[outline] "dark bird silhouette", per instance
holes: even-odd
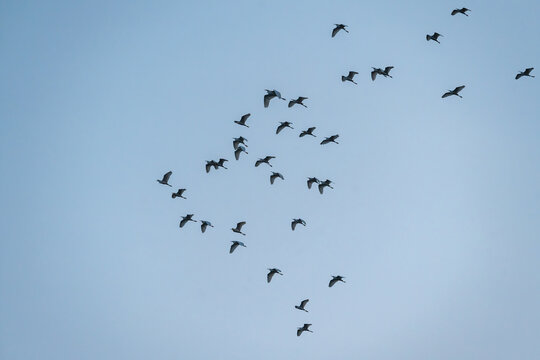
[[[327,144],[331,142],[338,144],[340,144],[336,141],[335,141],[339,136],[338,134],[327,137],[319,144],[323,145]]]
[[[270,175],[270,183],[273,184],[276,178],[280,178],[280,179],[284,180],[284,179],[283,175],[277,172],[272,172],[272,175]]]
[[[374,81],[375,80],[377,75],[381,75],[385,77],[389,77],[392,78],[392,76],[388,73],[395,67],[391,66],[387,66],[384,70],[380,68],[372,68],[371,77],[372,81]]]
[[[240,154],[240,153],[244,152],[244,153],[248,154],[248,153],[245,148],[246,147],[244,147],[240,145],[235,151],[234,153],[236,161],[237,160],[239,160]]]
[[[349,81],[355,84],[357,84],[353,79],[356,74],[358,74],[358,72],[354,71],[349,71],[348,75],[346,76],[341,76],[341,78],[342,82]]]
[[[245,147],[248,147],[247,143],[246,145],[247,139],[241,136],[240,137],[234,138],[233,139],[233,146],[234,150],[236,150],[240,144],[245,145]]]
[[[470,16],[466,13],[469,11],[471,11],[470,9],[463,7],[465,8],[458,9],[454,9],[451,13],[452,17],[453,16],[457,14],[460,13],[466,16]]]
[[[524,76],[530,77],[534,78],[535,76],[529,74],[535,69],[534,68],[527,68],[525,71],[521,72],[518,73],[515,78],[517,80]]]
[[[311,127],[306,130],[304,130],[300,133],[299,137],[303,137],[307,135],[309,135],[315,137],[317,136],[313,134],[313,131],[317,128],[315,127]]]
[[[197,221],[192,219],[194,215],[195,214],[187,214],[187,215],[182,217],[182,219],[179,224],[180,229],[181,228],[184,227],[185,224],[190,221],[195,222]]]
[[[172,174],[172,171],[170,171],[165,174],[164,174],[162,179],[160,180],[156,180],[158,183],[172,187],[169,183],[168,185],[168,181]]]
[[[345,32],[349,33],[350,32],[346,29],[347,25],[341,24],[335,24],[335,28],[332,31],[332,38],[341,30],[345,31]]]
[[[284,122],[280,122],[280,124],[277,128],[276,130],[276,134],[279,134],[284,128],[288,127],[292,129],[295,129],[291,126],[292,124],[293,123],[286,121]]]
[[[313,183],[315,183],[320,184],[320,180],[315,177],[309,177],[307,181],[307,185],[308,189],[311,189]]]
[[[246,246],[243,242],[237,241],[231,241],[232,244],[230,248],[229,253],[232,254],[238,246],[246,247]]]
[[[224,169],[228,169],[228,168],[224,166],[224,163],[229,161],[226,159],[220,158],[216,163],[218,167],[223,167]]]
[[[243,115],[240,120],[235,120],[234,122],[239,125],[244,126],[249,128],[249,127],[246,123],[247,119],[252,115],[249,113],[244,115]]]
[[[272,167],[271,163],[270,165],[270,160],[274,159],[276,157],[274,156],[266,156],[265,158],[261,158],[256,161],[255,166],[256,167],[257,167],[263,163],[264,163]]]
[[[304,299],[306,300],[301,301],[300,305],[295,305],[295,308],[299,310],[301,310],[307,312],[308,312],[305,308],[306,304],[309,302],[309,299]]]
[[[296,104],[303,106],[306,108],[308,107],[304,104],[303,105],[303,101],[309,99],[306,97],[298,97],[298,98],[294,100],[294,99],[289,101],[288,107],[290,108]]]
[[[346,278],[342,276],[337,275],[339,276],[332,276],[332,279],[330,281],[328,286],[331,287],[339,281],[340,281],[344,283],[346,282],[342,279]]]
[[[241,231],[242,227],[247,223],[244,221],[237,223],[236,227],[231,229],[233,232],[241,234],[245,236],[246,234]]]
[[[324,194],[323,193],[325,187],[328,187],[332,189],[334,188],[330,185],[333,182],[327,179],[323,182],[320,182],[318,186],[320,194]]]
[[[426,40],[428,41],[432,40],[440,44],[440,42],[438,40],[439,37],[443,37],[444,36],[436,32],[434,32],[433,35],[426,34]]]
[[[459,86],[457,87],[453,90],[448,90],[444,95],[443,93],[442,98],[445,98],[454,95],[459,97],[462,98],[462,97],[463,96],[459,95],[460,90],[461,91],[465,88],[464,84],[463,86]]]
[[[286,99],[282,97],[280,92],[276,90],[264,90],[268,93],[264,96],[264,107],[266,108],[269,106],[270,100],[276,97],[280,99],[285,101]]]
[[[201,220],[201,229],[202,233],[206,233],[205,232],[208,226],[213,227],[214,227],[209,221]]]
[[[267,275],[267,283],[270,283],[272,279],[275,274],[283,275],[281,271],[282,270],[280,270],[276,268],[267,269],[269,270],[269,273]]]
[[[309,331],[309,327],[313,324],[305,324],[301,327],[298,327],[297,330],[297,336],[299,336],[305,331],[310,332],[314,332],[310,330]]]
[[[302,219],[300,218],[298,219],[293,219],[293,221],[291,223],[291,227],[294,232],[295,229],[297,224],[302,224],[300,225],[306,226],[306,222]]]
[[[185,189],[177,189],[179,190],[175,193],[172,193],[172,197],[173,199],[177,197],[179,197],[185,199],[187,198],[183,196],[183,193],[187,190]]]
[[[210,161],[206,161],[205,170],[206,168],[206,174],[207,172],[208,174],[213,166],[216,171],[218,168],[218,163],[216,161],[212,160]]]

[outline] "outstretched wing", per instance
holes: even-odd
[[[332,287],[338,280],[336,278],[332,278],[334,279],[330,280],[329,285],[329,287]]]
[[[264,106],[266,109],[269,105],[270,100],[275,96],[273,95],[268,94],[264,96]]]
[[[320,194],[323,194],[324,188],[325,185],[321,184],[318,185],[318,186]]]
[[[357,73],[358,75],[358,72],[354,71],[349,71],[348,77],[352,80]]]
[[[247,223],[244,221],[240,222],[238,222],[237,225],[236,229],[239,231],[241,231],[242,227]]]
[[[296,227],[297,223],[296,221],[292,221],[291,224],[292,231],[294,231]]]
[[[452,95],[452,92],[447,92],[441,96],[443,97],[441,98],[445,98]]]
[[[461,91],[465,88],[464,84],[463,86],[459,86],[454,89],[455,94],[456,93],[459,93]]]
[[[453,16],[460,12],[460,10],[458,9],[454,9],[451,13],[452,17]]]
[[[205,222],[204,221],[201,225],[201,230],[203,234],[205,232],[207,227],[207,223]]]
[[[335,27],[332,32],[332,38],[336,36],[335,35],[339,32],[340,28],[339,27]]]
[[[385,67],[384,73],[388,74],[394,67],[395,66],[389,66]]]
[[[530,75],[530,74],[534,68],[527,68],[524,72],[525,75]]]
[[[306,299],[302,301],[300,305],[301,308],[304,308],[309,301],[309,299]]]
[[[296,102],[295,100],[290,100],[288,104],[288,106],[289,108],[293,106]]]
[[[280,133],[282,129],[286,127],[286,125],[282,124],[278,126],[276,130],[276,134],[279,134]]]
[[[270,183],[273,184],[275,179],[277,176],[278,175],[272,174],[270,177]]]
[[[183,218],[180,222],[179,227],[182,228],[189,220],[187,218]]]
[[[242,122],[244,125],[247,120],[251,115],[250,113],[243,115],[240,120],[241,124]]]
[[[239,160],[239,157],[242,150],[239,148],[237,148],[234,153],[235,155],[235,159],[238,160]]]
[[[270,283],[275,273],[276,272],[270,271],[267,275],[267,283]]]
[[[172,174],[172,171],[170,171],[165,174],[164,175],[162,181],[166,183],[167,183],[169,179]]]
[[[230,253],[231,255],[234,251],[239,245],[237,242],[233,242],[230,248],[229,254]]]
[[[375,80],[377,75],[377,71],[373,70],[371,73],[371,78],[373,82]]]

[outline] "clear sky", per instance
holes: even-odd
[[[495,360],[540,358],[540,145],[540,78],[513,80],[517,71],[540,66],[539,1],[260,1],[0,1],[0,193],[0,358],[8,360],[111,359],[260,359]],[[307,109],[273,99],[269,108],[263,108],[264,89],[276,88],[287,98],[307,96]],[[179,218],[189,212],[216,225],[203,235],[196,223],[179,230]],[[335,181],[335,188],[322,195],[304,184],[308,175]],[[269,185],[270,167],[253,167],[256,158],[274,154],[273,168],[286,178]],[[235,162],[231,138],[242,135],[248,139],[248,154]],[[394,66],[392,79],[369,80],[370,67]],[[226,157],[229,168],[205,174],[204,161]],[[463,97],[440,98],[444,91],[464,84]],[[339,81],[349,70],[359,71],[357,86]],[[285,274],[266,284],[267,267],[279,267]],[[232,123],[248,111],[252,114],[248,130]],[[329,37],[334,23],[348,24],[350,32]],[[315,125],[318,138],[297,138],[300,130]],[[318,145],[322,137],[338,133],[340,144]],[[229,231],[240,220],[247,221],[245,237]],[[274,135],[279,121],[292,121],[294,129]],[[327,288],[331,275],[345,275],[347,283]],[[239,239],[248,246],[228,255],[230,241]],[[301,216],[308,225],[291,232],[290,220]],[[449,16],[452,8],[470,7],[470,16]],[[296,337],[296,327],[311,322],[313,332]],[[155,182],[170,169],[172,189]],[[185,187],[187,200],[171,198],[171,190]],[[441,44],[425,41],[426,33],[442,33]],[[293,309],[304,298],[311,299],[306,313]]]

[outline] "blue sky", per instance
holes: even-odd
[[[0,223],[0,359],[290,359],[297,358],[442,359],[538,359],[540,354],[539,190],[539,79],[513,77],[527,67],[540,67],[538,2],[485,1],[462,3],[424,1],[382,2],[334,1],[132,2],[0,1],[0,185],[2,200]],[[307,96],[306,109],[275,100],[264,110],[261,99],[267,89],[279,89],[286,98]],[[336,187],[322,196],[304,185],[308,176],[333,179]],[[257,158],[274,154],[273,170],[283,173],[285,181],[269,186],[270,168],[252,166]],[[216,225],[204,234],[193,223],[180,230],[177,223],[187,212]],[[171,185],[187,188],[186,200],[170,198],[171,189],[154,181],[172,169]],[[231,138],[242,135],[249,139],[248,155],[235,162]],[[395,66],[392,79],[369,80],[370,67]],[[228,169],[205,174],[205,160],[229,158]],[[442,92],[464,84],[463,98],[440,99]],[[334,23],[348,24],[351,33],[329,38]],[[339,81],[349,70],[359,71],[357,86]],[[285,275],[265,283],[267,267],[279,267]],[[340,144],[318,145],[323,136],[340,133]],[[297,138],[300,130],[315,125],[318,138]],[[245,238],[229,231],[240,220],[247,221]],[[472,10],[469,17],[450,15],[450,10],[464,5]],[[347,282],[328,289],[330,275],[345,275]],[[274,135],[279,121],[292,121],[294,129]],[[248,246],[228,255],[230,240],[242,240]],[[307,321],[315,332],[296,337],[295,330]],[[249,130],[232,123],[250,111]],[[293,309],[303,298],[310,298],[308,314]],[[308,225],[291,232],[290,221],[300,216]],[[424,40],[426,33],[442,33],[441,45]]]

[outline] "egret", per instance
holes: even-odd
[[[276,157],[274,156],[266,156],[265,158],[261,158],[256,161],[255,166],[256,167],[257,167],[263,163],[264,163],[272,167],[271,163],[270,165],[270,160],[274,159]]]
[[[240,153],[245,152],[247,155],[248,153],[245,148],[246,147],[244,147],[240,145],[235,151],[234,153],[235,155],[235,159],[239,161]]]
[[[269,105],[270,100],[276,97],[280,99],[285,101],[286,99],[282,97],[280,92],[276,90],[264,90],[268,93],[264,96],[264,106],[266,109]]]
[[[168,182],[169,179],[172,174],[172,171],[170,171],[165,174],[164,174],[162,179],[160,180],[156,180],[158,183],[172,187]]]
[[[237,241],[231,241],[232,244],[230,248],[229,253],[232,254],[238,246],[246,247],[246,246],[243,242]]]
[[[525,71],[521,72],[518,73],[515,78],[517,80],[523,76],[526,76],[534,78],[536,76],[530,75],[530,74],[534,68],[527,68]]]
[[[272,279],[272,277],[276,274],[283,275],[281,271],[282,270],[280,270],[276,268],[269,268],[269,273],[267,275],[267,282],[270,283]]]
[[[302,224],[300,225],[306,226],[306,222],[302,219],[301,218],[297,219],[293,219],[292,223],[291,221],[291,226],[293,232],[295,229],[297,224]]]
[[[320,182],[318,186],[320,194],[323,194],[324,188],[324,187],[328,187],[332,189],[334,188],[330,185],[333,182],[327,179],[323,182]]]
[[[270,183],[273,184],[276,178],[280,178],[280,179],[284,180],[284,179],[283,175],[277,172],[272,172],[272,175],[270,175]]]
[[[313,131],[317,128],[315,127],[311,127],[306,130],[304,130],[300,133],[299,137],[303,137],[307,135],[309,135],[315,137],[317,136],[313,134]]]
[[[297,99],[289,101],[288,107],[290,108],[296,104],[303,106],[306,108],[308,107],[304,104],[303,103],[304,100],[309,99],[306,97],[298,97]]]
[[[451,13],[452,17],[453,16],[457,14],[460,13],[466,16],[470,16],[466,13],[469,11],[471,11],[470,9],[463,7],[465,8],[458,9],[454,9]]]
[[[314,332],[310,330],[309,331],[309,327],[313,324],[305,324],[301,327],[298,327],[297,330],[297,336],[299,336],[305,331],[310,332]]]
[[[201,229],[202,233],[206,233],[205,232],[208,226],[213,227],[214,227],[209,221],[201,220]]]
[[[249,113],[244,115],[243,115],[240,120],[235,120],[234,122],[239,125],[244,126],[248,128],[250,127],[246,124],[247,119],[252,115]]]
[[[245,236],[246,234],[241,231],[242,227],[247,223],[244,221],[237,223],[236,227],[231,229],[233,232],[241,234]]]
[[[305,308],[306,305],[309,301],[309,299],[306,299],[301,301],[300,305],[295,305],[295,308],[299,310],[301,310],[307,312],[308,312]]]
[[[347,25],[341,24],[335,24],[335,28],[332,31],[332,38],[341,30],[345,31],[345,32],[349,33],[350,32],[346,29]]]
[[[187,190],[185,189],[177,189],[179,190],[175,193],[172,193],[172,197],[173,199],[177,197],[179,197],[185,199],[187,198],[183,196],[183,193]]]
[[[346,282],[342,279],[346,278],[342,276],[337,275],[339,276],[332,276],[332,279],[330,281],[328,286],[331,287],[336,283],[339,281],[340,281],[344,283]]]
[[[349,81],[355,84],[357,84],[353,79],[356,74],[358,74],[358,72],[354,71],[349,71],[348,75],[346,76],[341,76],[341,78],[342,82]]]
[[[375,80],[377,75],[381,75],[385,77],[389,77],[392,78],[392,76],[388,73],[395,67],[391,66],[387,66],[384,70],[380,68],[372,68],[371,77],[372,81],[374,81]]]
[[[233,139],[233,148],[236,150],[240,144],[245,145],[245,147],[248,147],[247,143],[246,145],[247,139],[241,136],[240,137],[234,138]]]
[[[293,123],[286,121],[284,122],[280,122],[280,124],[277,128],[276,130],[276,134],[279,134],[284,128],[288,127],[292,129],[295,129],[291,126],[292,124]]]
[[[460,90],[461,91],[465,88],[464,84],[463,86],[459,86],[457,87],[453,90],[448,90],[444,95],[443,93],[442,98],[445,98],[454,95],[459,97],[462,98],[462,97],[463,96],[459,95]]]
[[[432,40],[440,44],[440,41],[439,43],[438,38],[444,36],[436,32],[434,32],[433,35],[426,34],[426,40],[428,41]]]
[[[192,219],[194,215],[195,214],[187,214],[187,215],[182,217],[182,219],[179,224],[179,227],[182,228],[186,223],[190,221],[195,222],[197,222],[196,221]]]
[[[320,184],[320,180],[315,177],[309,177],[307,181],[307,185],[308,189],[311,189],[313,183],[315,183]]]
[[[331,142],[338,144],[340,144],[336,141],[335,141],[339,136],[338,134],[327,137],[319,144],[323,145],[327,144]]]

